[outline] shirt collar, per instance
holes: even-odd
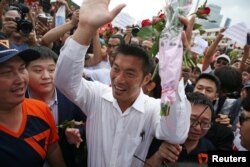
[[[58,104],[58,101],[57,92],[55,88],[54,93],[54,98],[50,101],[48,103],[49,107],[50,107],[55,104]],[[28,96],[29,98],[33,98],[32,95],[32,94],[28,88],[27,90]]]
[[[59,104],[58,103],[57,92],[55,88],[54,94],[54,98],[50,101],[49,102],[48,104],[51,108],[51,106]]]
[[[139,95],[131,107],[132,108],[133,108],[138,111],[144,113],[145,111],[144,105],[145,99],[145,95],[142,90],[141,88]],[[118,106],[117,100],[113,97],[112,91],[109,92],[104,94],[102,97],[103,98],[108,101],[112,102],[115,107],[117,105]]]

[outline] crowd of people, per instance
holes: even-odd
[[[234,60],[228,54],[230,44],[222,49],[220,42],[223,38],[223,28],[205,50],[202,61],[198,61],[196,53],[188,50],[195,65],[191,67],[183,66],[181,75],[175,91],[176,99],[171,105],[167,115],[161,115],[161,79],[155,69],[159,60],[150,56],[150,52],[156,39],[151,38],[143,39],[136,36],[134,26],[129,25],[124,29],[117,27],[112,27],[112,21],[126,5],[122,4],[118,5],[113,9],[109,10],[109,0],[84,0],[80,8],[69,1],[64,0],[48,1],[13,1],[1,0],[0,5],[1,21],[0,46],[0,166],[13,167],[21,166],[34,167],[86,167],[105,167],[174,166],[182,164],[194,166],[200,163],[199,157],[203,153],[211,151],[250,151],[250,44],[245,45],[242,53]],[[182,33],[184,46],[192,46],[192,31],[196,18],[179,18],[186,28]],[[65,22],[58,21],[58,12],[63,5],[65,12]]]

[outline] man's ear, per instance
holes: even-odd
[[[143,86],[147,85],[150,81],[151,79],[151,73],[150,73],[146,75],[143,80],[142,85]]]
[[[146,86],[146,90],[149,92],[150,92],[156,87],[156,83],[153,81],[149,82]]]

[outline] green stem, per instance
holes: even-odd
[[[155,77],[158,72],[159,68],[159,63],[157,63],[154,70],[153,74],[151,78],[151,81],[153,81]]]

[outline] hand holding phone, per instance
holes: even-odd
[[[48,24],[48,17],[44,16],[38,16],[37,19],[39,23],[40,21],[43,25],[47,26]]]

